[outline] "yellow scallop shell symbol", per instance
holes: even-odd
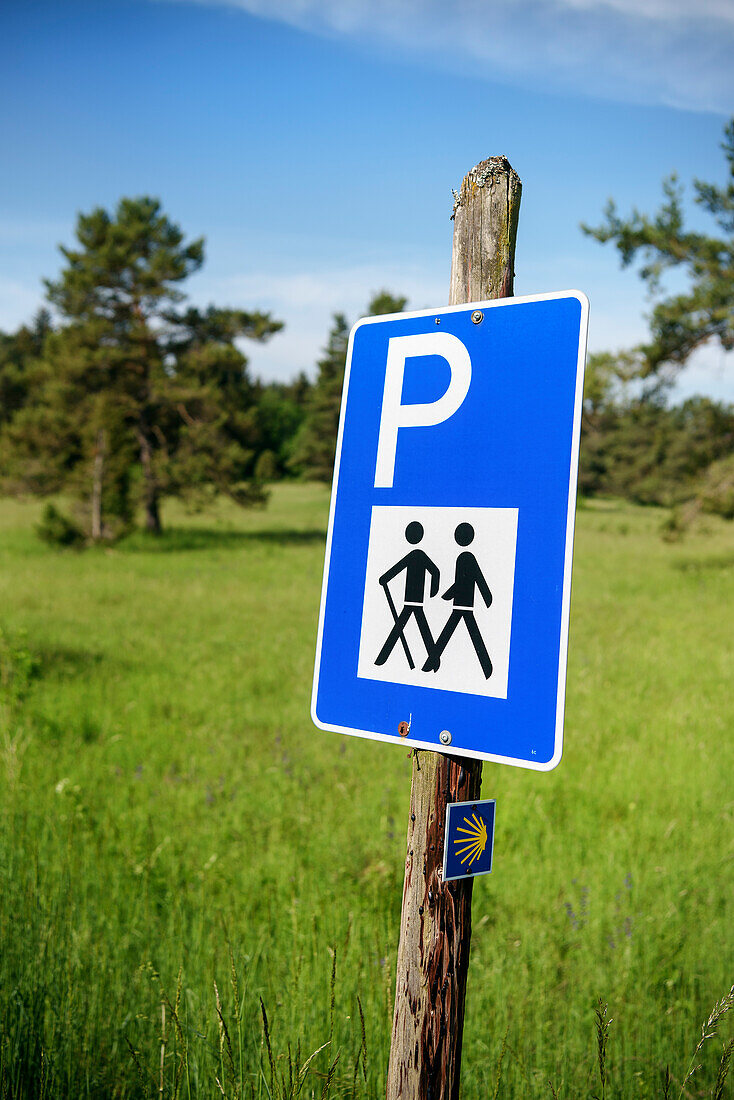
[[[481,856],[487,846],[487,827],[483,819],[472,812],[471,819],[465,816],[464,821],[468,828],[457,827],[457,832],[465,835],[454,838],[454,844],[456,848],[455,856],[463,856],[460,862],[470,867],[475,860]]]

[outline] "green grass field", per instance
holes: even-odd
[[[264,511],[188,515],[172,504],[164,514],[169,530],[158,542],[137,534],[113,549],[54,553],[33,536],[39,505],[0,501],[0,1097],[272,1097],[288,1092],[288,1063],[332,1041],[309,1065],[302,1095],[318,1095],[338,1053],[330,1095],[381,1096],[389,1047],[411,765],[408,750],[316,731],[309,720],[309,698],[329,493],[318,486],[282,485]],[[600,996],[610,1005],[607,1097],[662,1097],[665,1066],[669,1063],[677,1097],[704,1019],[734,981],[733,888],[734,526],[716,523],[673,546],[659,540],[659,512],[599,501],[578,511],[564,759],[549,775],[485,764],[483,794],[498,799],[494,873],[476,882],[462,1082],[464,1098],[545,1097],[600,1097],[593,1016]],[[704,1065],[685,1086],[685,1096],[711,1095],[723,1042],[734,1033],[733,1011],[696,1059]],[[273,1058],[286,1087],[272,1082],[259,998],[268,1012]]]

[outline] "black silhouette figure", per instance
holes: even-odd
[[[453,609],[421,671],[435,671],[439,669],[441,656],[459,623],[463,618],[486,680],[492,675],[492,664],[474,616],[474,603],[475,589],[479,590],[487,608],[492,603],[492,595],[474,555],[469,550],[457,555],[454,584],[441,596],[445,600],[453,600]],[[459,546],[468,546],[474,539],[474,528],[468,523],[460,523],[455,530],[455,540]]]
[[[386,662],[399,639],[411,670],[416,668],[404,634],[405,628],[411,616],[415,616],[429,659],[433,651],[434,641],[423,609],[426,575],[430,575],[430,597],[438,593],[440,575],[437,567],[424,551],[414,548],[378,579],[383,588],[394,620],[394,625],[375,661],[376,666]],[[406,574],[404,606],[398,614],[388,586],[390,581],[400,574],[404,569]],[[414,546],[422,540],[424,533],[423,525],[416,521],[411,521],[405,529],[405,539]]]

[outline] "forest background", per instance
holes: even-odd
[[[142,504],[147,531],[160,534],[162,499],[179,495],[198,507],[222,492],[241,505],[265,502],[267,483],[292,476],[331,482],[349,329],[345,314],[336,314],[312,384],[303,372],[287,384],[252,380],[241,339],[265,342],[283,327],[267,313],[212,305],[203,310],[187,305],[181,285],[204,264],[204,239],[188,241],[154,198],[122,198],[113,212],[98,208],[77,218],[76,247],[61,247],[64,264],[59,279],[46,282],[48,306],[14,333],[0,335],[0,482],[7,493],[46,495],[71,490],[77,502],[73,518],[49,504],[39,533],[49,541],[67,544],[115,539],[129,531]],[[722,145],[729,177],[725,185],[694,180],[695,203],[709,215],[720,236],[687,229],[682,188],[675,177],[663,182],[664,202],[656,214],[621,217],[610,199],[601,226],[580,228],[602,243],[614,242],[625,267],[642,257],[640,272],[653,300],[648,340],[630,349],[590,356],[583,408],[580,491],[584,495],[609,495],[674,509],[665,527],[673,538],[701,511],[734,518],[734,406],[698,396],[674,405],[667,400],[672,382],[699,348],[717,342],[725,352],[734,348],[732,293],[734,262],[734,119],[726,126]],[[381,289],[367,302],[367,315],[398,313],[406,307],[406,298]],[[687,278],[686,290],[670,295],[660,288],[664,273],[680,269]]]

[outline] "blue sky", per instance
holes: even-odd
[[[287,327],[265,347],[250,346],[251,370],[263,378],[287,378],[313,367],[336,309],[356,320],[372,292],[384,286],[407,295],[414,309],[445,303],[449,279],[452,189],[476,162],[504,152],[524,180],[515,280],[518,294],[579,287],[591,298],[591,350],[628,346],[644,336],[647,299],[634,271],[620,271],[615,252],[583,237],[577,224],[598,222],[606,199],[613,194],[623,211],[658,207],[661,179],[670,172],[723,182],[722,129],[734,106],[734,7],[729,0],[408,0],[59,0],[55,3],[20,0],[3,4],[0,16],[0,149],[0,328],[9,330],[32,315],[44,296],[41,280],[59,272],[58,244],[71,242],[76,212],[114,204],[121,195],[155,194],[189,235],[207,237],[207,264],[188,286],[194,301],[270,309]],[[699,391],[734,401],[734,363],[718,350],[706,349],[685,372],[678,395]],[[693,222],[707,225],[694,208]]]

